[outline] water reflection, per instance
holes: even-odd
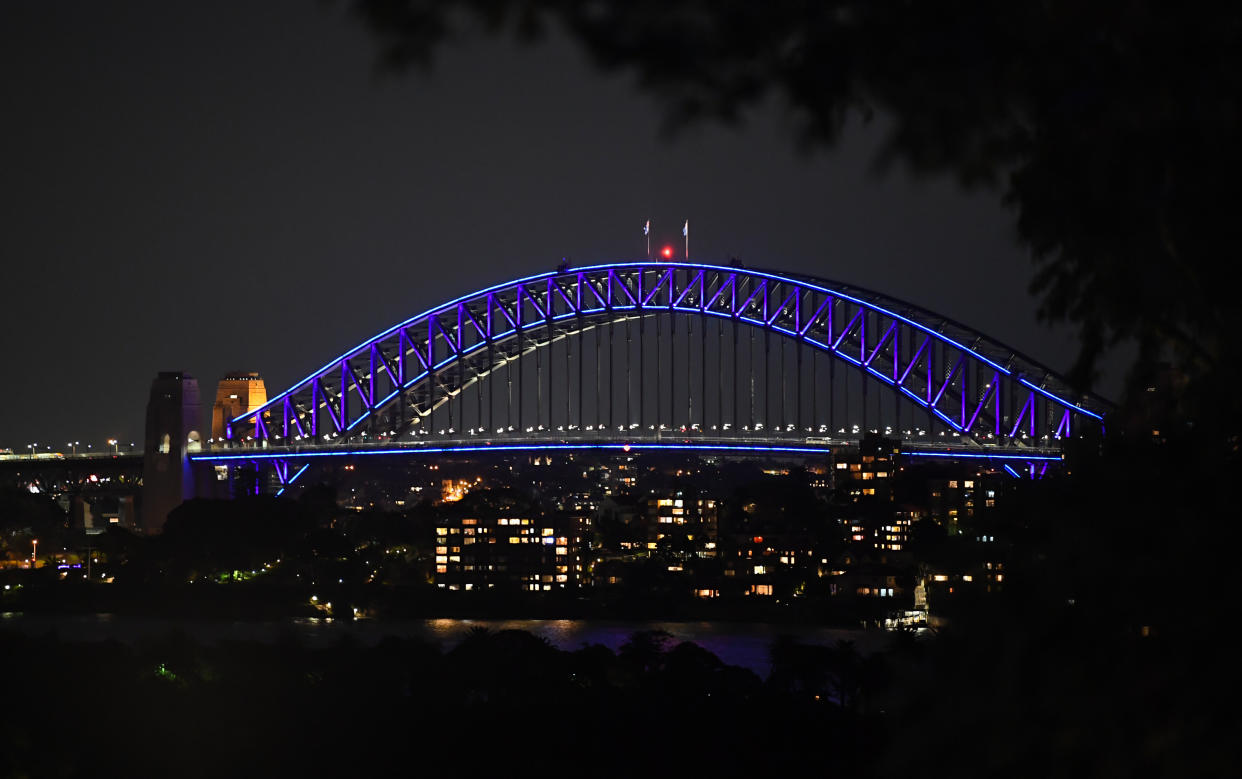
[[[597,643],[616,651],[637,631],[662,630],[673,636],[670,645],[689,640],[718,656],[725,663],[746,667],[763,676],[769,671],[768,650],[773,640],[784,634],[806,643],[829,644],[850,639],[864,652],[881,647],[888,639],[884,632],[781,624],[714,622],[655,622],[553,619],[526,620],[448,619],[377,621],[353,621],[314,617],[275,621],[241,621],[181,620],[118,616],[113,614],[50,616],[2,612],[3,628],[29,635],[56,634],[68,641],[117,640],[128,643],[180,631],[200,642],[209,644],[224,641],[258,641],[271,644],[292,636],[312,647],[328,647],[346,638],[370,646],[387,636],[430,641],[446,652],[463,639],[472,629],[483,628],[493,631],[519,629],[544,638],[559,649],[572,650]]]

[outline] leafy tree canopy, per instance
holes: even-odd
[[[1217,273],[1239,246],[1242,91],[1242,9],[1137,0],[912,3],[907,0],[771,0],[764,2],[606,0],[584,3],[567,0],[354,0],[352,6],[381,43],[381,66],[395,71],[431,64],[440,45],[478,30],[534,40],[551,24],[567,30],[605,70],[627,69],[666,110],[671,128],[696,120],[740,121],[750,106],[775,95],[798,121],[800,143],[808,148],[832,146],[850,117],[891,116],[894,123],[878,161],[904,163],[918,173],[951,174],[966,186],[995,186],[1015,213],[1019,232],[1037,265],[1031,284],[1043,321],[1076,325],[1082,346],[1070,378],[1087,389],[1103,351],[1125,341],[1139,347],[1131,385],[1147,385],[1159,363],[1168,361],[1184,376],[1183,409],[1226,409],[1236,422],[1242,403],[1224,389],[1238,373],[1240,316],[1236,292]]]

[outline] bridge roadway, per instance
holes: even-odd
[[[122,453],[48,453],[34,456],[14,454],[8,455],[0,455],[0,471],[10,472],[54,470],[80,466],[93,466],[100,469],[125,470],[136,469],[141,472],[143,457],[142,451],[128,452]]]
[[[328,457],[476,454],[488,452],[528,453],[554,451],[646,452],[663,451],[745,455],[779,454],[809,456],[829,454],[834,450],[859,446],[859,438],[815,437],[725,437],[692,432],[663,431],[627,437],[624,441],[589,433],[558,433],[557,437],[448,437],[432,436],[410,440],[394,440],[385,436],[375,440],[283,445],[268,440],[257,446],[235,446],[188,454],[190,461],[217,463],[284,459],[296,461]],[[969,439],[959,438],[945,442],[910,440],[899,443],[899,453],[911,457],[930,457],[991,460],[1000,463],[1060,462],[1063,458],[1061,448],[1052,446],[1034,446],[1015,441],[1008,447],[985,446]]]
[[[115,454],[109,453],[78,453],[72,454],[46,453],[33,457],[29,455],[0,455],[0,485],[41,492],[76,494],[136,494],[141,488],[144,462],[142,452],[128,452]]]
[[[333,443],[280,445],[268,440],[260,446],[219,447],[185,455],[192,462],[210,465],[281,460],[302,465],[321,458],[339,457],[510,454],[545,452],[673,452],[744,456],[785,455],[813,457],[860,445],[859,438],[829,437],[730,437],[691,432],[662,431],[630,436],[625,442],[586,431],[579,433],[558,432],[557,437],[450,437],[432,436],[402,441],[383,439]],[[0,473],[5,481],[54,481],[86,487],[96,486],[91,478],[126,476],[139,483],[143,470],[143,452],[22,455],[0,455]],[[911,458],[978,459],[1028,472],[1031,465],[1039,464],[1040,471],[1065,459],[1060,447],[1032,445],[1013,440],[1007,447],[988,446],[961,437],[949,440],[898,439],[900,455]]]

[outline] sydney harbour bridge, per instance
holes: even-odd
[[[1102,429],[1107,402],[1075,391],[1051,370],[974,329],[915,305],[837,282],[732,265],[647,261],[560,268],[467,293],[399,323],[332,359],[261,406],[229,421],[224,440],[187,456],[192,463],[246,467],[282,493],[320,458],[515,451],[684,449],[723,452],[822,453],[872,432],[898,440],[903,454],[914,457],[984,458],[1017,475],[1038,475],[1062,460],[1066,439]]]

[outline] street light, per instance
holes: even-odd
[[[35,569],[37,564],[37,549],[38,539],[32,539],[31,569]]]
[[[108,444],[113,447],[114,455],[118,453],[117,444],[118,446],[118,440],[114,438],[107,439]]]

